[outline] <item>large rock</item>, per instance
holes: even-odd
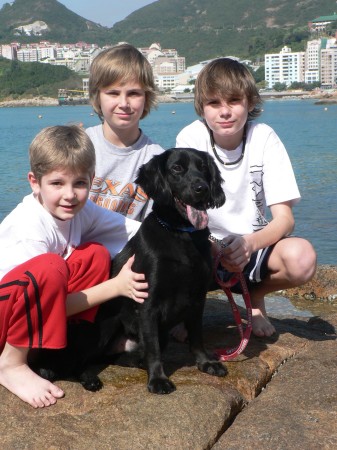
[[[116,365],[97,367],[104,385],[103,389],[95,394],[85,391],[77,382],[63,381],[57,383],[66,391],[66,396],[51,407],[40,410],[34,409],[0,387],[0,450],[30,449],[48,450],[171,449],[259,449],[332,449],[337,447],[336,425],[337,397],[336,368],[336,337],[337,313],[331,304],[329,315],[318,317],[281,317],[276,315],[271,319],[279,332],[274,338],[265,339],[252,337],[244,353],[233,361],[226,363],[228,375],[222,379],[200,373],[195,367],[187,345],[171,341],[164,357],[166,369],[178,390],[169,395],[158,396],[147,392],[145,371],[138,368]],[[205,341],[210,350],[227,345],[233,346],[239,339],[228,303],[213,295],[207,301],[204,325]]]
[[[316,273],[313,279],[309,282],[299,287],[282,291],[282,294],[290,298],[304,299],[310,301],[317,300],[331,303],[332,304],[337,304],[337,267],[330,265],[322,265],[317,267]]]
[[[258,397],[251,402],[237,417],[234,423],[222,436],[213,448],[217,450],[224,449],[228,450],[255,449],[271,450],[284,449],[302,449],[315,450],[320,449],[337,449],[337,394],[336,381],[337,367],[336,336],[318,339],[308,337],[305,347],[288,360],[276,371],[272,380]],[[332,320],[337,326],[337,315]]]

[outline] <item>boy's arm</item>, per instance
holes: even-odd
[[[282,238],[292,233],[295,225],[294,216],[293,217],[291,202],[290,201],[269,206],[270,208],[272,219],[266,227],[252,234],[244,236],[245,239],[251,248],[251,252],[254,252],[260,249],[265,248],[276,243]]]
[[[288,235],[293,231],[295,222],[292,211],[291,202],[285,202],[272,205],[270,207],[272,218],[269,224],[259,231],[244,236],[232,235],[228,236],[222,241],[229,245],[222,250],[224,255],[222,262],[222,264],[228,271],[235,272],[242,271],[245,266],[249,261],[253,252],[274,244],[284,237]]]
[[[145,277],[144,274],[139,274],[132,271],[131,267],[135,257],[130,257],[117,276],[93,287],[74,293],[68,294],[66,301],[66,313],[68,317],[87,310],[93,307],[101,304],[110,299],[120,296],[128,297],[139,303],[143,303],[148,296],[147,290],[148,288],[148,283],[144,281]]]

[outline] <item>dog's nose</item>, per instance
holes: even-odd
[[[203,195],[207,193],[208,193],[208,187],[206,183],[200,182],[198,182],[194,184],[193,187],[194,192],[199,195]]]

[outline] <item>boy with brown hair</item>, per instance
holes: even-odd
[[[143,302],[148,295],[146,291],[148,287],[143,274],[136,274],[131,269],[133,257],[129,259],[116,278],[109,279],[111,259],[123,248],[128,239],[134,235],[139,227],[139,223],[102,208],[90,201],[88,197],[95,166],[95,153],[93,145],[84,130],[76,126],[57,126],[44,129],[36,136],[30,147],[30,171],[27,178],[33,191],[0,224],[0,384],[35,408],[52,405],[65,394],[61,389],[34,373],[28,365],[30,349],[59,349],[66,346],[67,318],[85,320],[93,322],[99,305],[112,298],[122,295],[129,297],[138,302]]]
[[[152,203],[142,189],[134,183],[139,167],[147,162],[155,155],[162,153],[164,149],[150,140],[139,127],[139,121],[147,116],[156,104],[156,89],[151,65],[140,51],[128,44],[121,44],[102,51],[94,60],[90,68],[89,87],[89,94],[92,105],[103,123],[87,129],[88,134],[94,144],[96,153],[96,164],[95,175],[90,192],[90,199],[105,208],[116,211],[125,216],[141,221],[151,211]]]
[[[264,298],[268,293],[301,285],[313,277],[316,266],[316,254],[311,244],[302,238],[290,236],[295,226],[292,207],[301,199],[290,161],[284,146],[274,131],[266,124],[251,121],[260,115],[262,102],[252,75],[244,65],[230,58],[220,58],[212,61],[205,66],[198,75],[195,86],[195,110],[202,119],[194,122],[183,129],[178,135],[176,141],[176,147],[192,147],[209,153],[214,159],[224,180],[224,189],[226,196],[226,202],[221,208],[209,211],[209,225],[214,254],[222,248],[223,252],[221,278],[225,279],[233,272],[244,272],[250,292],[253,310],[252,329],[256,336],[271,336],[276,330],[267,317]],[[266,206],[270,208],[271,220],[266,220]]]

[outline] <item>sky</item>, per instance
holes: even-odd
[[[86,19],[90,20],[102,25],[110,27],[116,22],[122,20],[134,11],[155,1],[156,0],[57,0],[72,11]],[[11,3],[11,0],[0,0],[0,9],[6,3]]]

